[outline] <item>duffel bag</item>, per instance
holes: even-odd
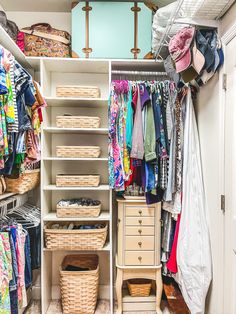
[[[38,23],[20,30],[24,33],[24,52],[26,56],[35,56],[58,57],[71,57],[71,37],[69,33],[65,31],[52,28],[50,24],[44,23]]]

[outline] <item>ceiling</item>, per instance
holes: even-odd
[[[40,12],[70,12],[71,10],[71,5],[74,0],[16,0],[0,0],[0,4],[6,12],[7,11],[19,11]],[[174,1],[175,0],[147,0],[154,3],[161,7],[170,3]],[[106,0],[104,2],[113,2],[115,1]],[[134,2],[132,1],[128,1],[124,0],[121,2]],[[95,0],[93,1],[89,1],[92,2],[98,2]],[[141,2],[145,2],[143,1],[138,1]]]

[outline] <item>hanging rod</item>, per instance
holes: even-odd
[[[167,73],[165,72],[160,72],[148,71],[144,72],[146,71],[128,71],[116,70],[112,70],[112,74],[123,75],[133,75],[150,76],[167,76]]]

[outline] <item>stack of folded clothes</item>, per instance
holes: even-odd
[[[97,206],[101,204],[102,203],[98,200],[93,200],[89,198],[80,198],[76,199],[63,199],[58,202],[57,206],[63,207],[76,206],[74,205],[83,206]]]
[[[100,229],[105,228],[105,224],[99,223],[101,224],[76,224],[72,223],[68,224],[65,223],[64,225],[62,224],[58,224],[56,223],[51,226],[51,229],[55,229],[72,230],[83,230]]]

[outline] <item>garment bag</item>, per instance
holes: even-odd
[[[183,168],[183,190],[182,209],[177,250],[177,259],[178,271],[176,279],[180,286],[184,298],[192,314],[205,314],[205,300],[212,277],[212,266],[210,240],[206,213],[207,209],[202,174],[200,150],[197,126],[191,95],[190,87],[189,88],[186,105],[186,114],[184,130],[184,144],[183,153],[184,157]]]

